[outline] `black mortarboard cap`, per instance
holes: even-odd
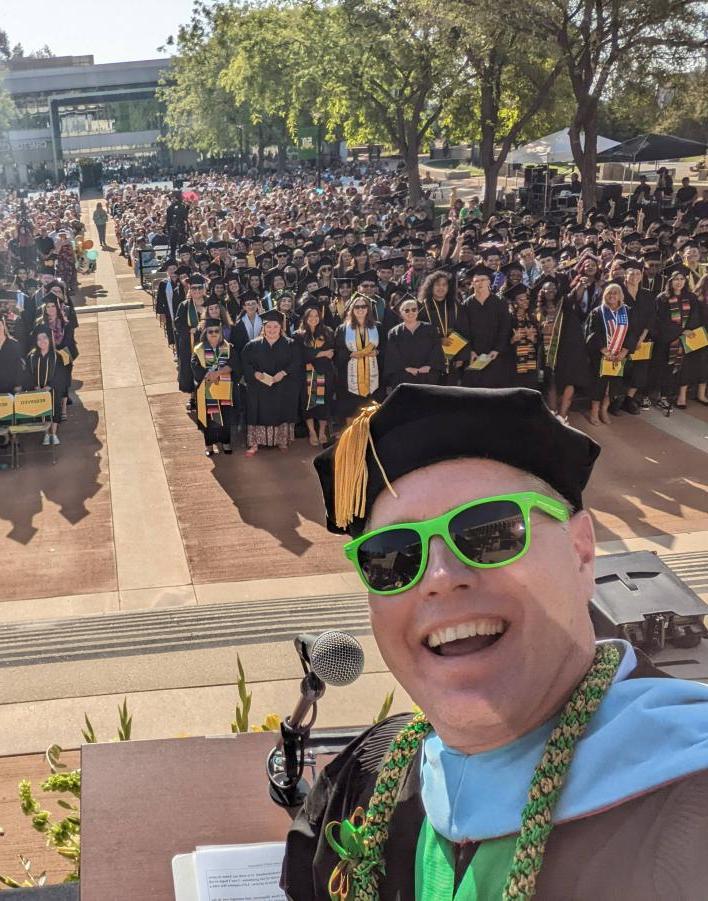
[[[390,484],[413,471],[441,461],[461,458],[478,458],[495,460],[535,475],[561,494],[576,509],[582,508],[582,494],[600,450],[599,445],[585,434],[560,422],[548,408],[539,392],[524,388],[484,389],[447,386],[401,384],[371,416],[361,415],[350,428],[369,432],[370,438],[357,443],[365,452],[366,482],[363,509],[356,509],[354,499],[358,485],[353,474],[359,461],[347,457],[347,446],[356,452],[348,435],[316,457],[314,464],[321,483],[329,531],[360,535],[376,498],[386,488],[383,473]],[[337,499],[335,484],[343,495]]]
[[[672,263],[672,264],[664,268],[663,273],[667,278],[671,277],[673,275],[678,273],[688,277],[689,273],[689,269],[684,264],[680,263]]]
[[[637,232],[632,232],[623,236],[621,239],[622,244],[627,244],[635,242],[640,241],[642,236]]]
[[[509,274],[509,272],[514,270],[523,273],[524,269],[523,265],[517,261],[512,261],[507,264],[501,267],[501,271],[506,274]]]
[[[177,267],[176,273],[178,276],[190,274],[192,270],[190,266],[183,265]]]
[[[518,284],[509,288],[504,291],[504,299],[513,301],[520,295],[530,296],[530,290],[525,284]]]
[[[184,244],[179,247],[179,254],[190,253],[192,252],[192,248],[188,245]]]
[[[327,299],[333,296],[331,289],[325,286],[322,286],[310,292],[311,297],[318,298]]]
[[[373,281],[374,283],[378,283],[378,276],[375,270],[371,269],[358,274],[356,277],[357,284],[360,284],[366,281]]]
[[[645,262],[648,261],[661,261],[662,257],[661,251],[657,249],[655,250],[646,251],[642,254],[642,258]]]
[[[350,246],[349,249],[350,253],[354,256],[356,256],[362,253],[367,251],[367,246],[362,243],[358,243]]]
[[[493,270],[488,267],[481,264],[468,268],[468,273],[470,276],[481,275],[486,276],[491,282],[493,279],[495,274]]]
[[[261,320],[265,322],[278,322],[282,326],[284,314],[276,309],[271,309],[261,314]]]
[[[195,273],[190,275],[189,282],[190,286],[206,286],[206,280],[202,274]]]

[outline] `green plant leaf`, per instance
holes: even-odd
[[[89,719],[87,714],[85,712],[85,718],[86,730],[82,730],[82,734],[86,743],[97,743],[97,738],[93,727]]]
[[[380,709],[373,721],[374,724],[379,723],[387,717],[390,711],[394,698],[395,690],[394,688],[391,692],[387,693]]]

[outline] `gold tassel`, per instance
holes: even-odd
[[[334,456],[334,475],[335,523],[340,528],[346,528],[354,519],[364,517],[366,508],[366,494],[368,482],[368,470],[366,464],[366,451],[369,444],[387,487],[395,498],[397,495],[390,483],[376,452],[370,432],[370,420],[378,410],[380,405],[376,402],[372,402],[361,410],[356,418],[340,437]]]

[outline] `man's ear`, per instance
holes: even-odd
[[[569,521],[569,530],[577,561],[578,572],[588,578],[589,582],[588,588],[591,594],[594,586],[595,533],[591,516],[585,509],[574,514]]]

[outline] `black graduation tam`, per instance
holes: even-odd
[[[508,288],[504,292],[504,298],[513,302],[517,298],[521,295],[530,296],[530,289],[522,283],[521,283]]]
[[[260,300],[259,295],[252,291],[247,291],[240,295],[240,301],[243,305],[248,301],[254,301],[258,302]]]
[[[514,253],[520,253],[526,250],[533,249],[531,243],[527,241],[523,241],[514,247]]]
[[[378,229],[373,226],[369,226],[365,228],[362,234],[367,237],[375,237],[378,233]]]
[[[211,244],[211,248],[214,249],[226,249],[227,247],[227,242],[223,240],[219,240],[219,241],[214,242]]]
[[[467,270],[469,276],[485,276],[491,281],[493,280],[495,273],[489,267],[479,264],[472,267]]]
[[[254,267],[247,267],[245,268],[240,268],[239,272],[242,277],[261,276],[262,274],[261,269]]]
[[[193,246],[193,250],[196,252],[202,251],[202,252],[207,250],[207,244],[204,242],[199,241],[201,242],[195,242]]]
[[[491,230],[483,232],[480,236],[480,242],[490,242],[494,241],[500,243],[504,243],[504,237],[498,231]]]
[[[222,323],[220,319],[207,318],[204,322],[204,329],[217,327],[221,329],[222,327]]]
[[[195,256],[195,260],[198,264],[201,263],[210,263],[210,258],[208,254],[204,253],[205,254],[198,254]]]
[[[392,258],[382,258],[375,261],[373,265],[377,272],[383,269],[392,269],[393,267]],[[403,263],[405,265],[405,259]]]
[[[559,255],[557,249],[549,246],[541,246],[537,252],[537,256],[539,260],[550,258],[557,260]]]
[[[303,319],[308,310],[313,309],[317,310],[320,315],[322,314],[322,302],[317,297],[309,296],[298,308],[298,313]]]
[[[357,275],[356,280],[357,284],[361,284],[364,282],[371,282],[378,283],[378,276],[375,270],[367,270]]]
[[[240,281],[240,275],[238,270],[231,270],[226,274],[225,279],[225,284],[233,281]]]
[[[179,265],[177,260],[173,258],[169,258],[164,260],[160,267],[158,271],[162,272],[166,271],[168,267],[173,266],[177,266]]]
[[[177,267],[176,273],[178,276],[187,275],[192,272],[191,267],[186,265],[182,265]]]
[[[190,274],[189,283],[190,286],[206,286],[206,280],[202,274],[195,273],[191,275]]]
[[[188,244],[184,244],[179,247],[179,255],[189,253],[191,254],[192,250],[192,249]]]
[[[661,261],[662,255],[660,251],[657,249],[643,252],[642,257],[643,261]]]
[[[356,536],[363,532],[367,518],[379,493],[405,474],[435,463],[462,457],[495,460],[538,476],[562,495],[576,509],[582,508],[582,494],[601,448],[590,437],[560,422],[547,407],[539,392],[524,388],[484,389],[431,385],[404,384],[396,388],[380,406],[372,404],[365,408],[336,444],[316,457],[314,464],[321,482],[329,530]]]
[[[283,244],[277,244],[273,249],[273,253],[277,255],[288,254],[288,256],[291,252],[291,248],[287,245]]]
[[[358,243],[350,246],[349,249],[350,253],[354,256],[356,256],[362,253],[367,252],[367,246],[362,243]]]
[[[668,278],[675,274],[680,274],[687,278],[689,274],[689,269],[684,264],[680,263],[673,263],[665,268],[663,271],[664,276]]]
[[[643,261],[635,258],[629,257],[624,260],[624,269],[635,269],[642,270],[644,269],[644,265]]]
[[[336,277],[335,280],[338,286],[346,286],[353,287],[356,281],[353,277],[349,276],[345,276],[343,277]]]
[[[278,322],[282,327],[283,321],[283,316],[284,314],[276,309],[272,309],[260,314],[262,322]]]
[[[342,238],[345,234],[344,230],[340,228],[332,228],[325,237],[328,237],[334,239]]]
[[[641,241],[641,235],[637,232],[632,232],[622,237],[621,240],[622,244],[627,244]]]
[[[398,256],[394,257],[390,257],[386,260],[391,267],[405,267],[407,262],[405,256]]]
[[[524,269],[523,265],[517,261],[513,261],[501,267],[501,271],[505,274],[508,275],[511,271],[515,271],[523,273]]]
[[[485,248],[481,250],[480,254],[482,258],[486,260],[491,256],[501,256],[502,248],[496,247]]]
[[[331,289],[325,286],[323,286],[309,292],[311,296],[315,298],[328,299],[333,296]]]

